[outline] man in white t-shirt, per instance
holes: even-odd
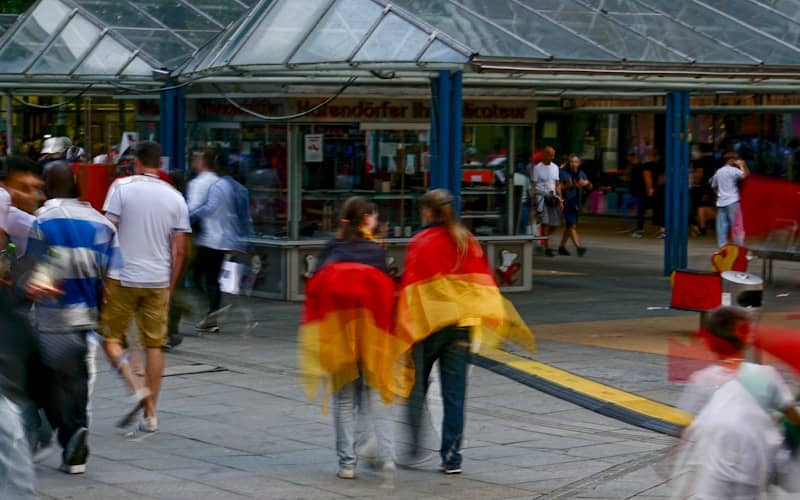
[[[559,179],[559,167],[552,161],[555,157],[555,150],[551,147],[546,147],[543,152],[543,157],[541,162],[534,166],[532,179],[536,200],[537,219],[542,229],[542,236],[547,237],[559,227],[561,222],[561,214],[563,207],[563,201],[561,201],[561,189]],[[543,240],[546,256],[554,257],[557,252],[550,248],[548,240]]]
[[[727,153],[724,157],[725,164],[713,175],[710,182],[717,195],[717,202],[716,231],[718,248],[724,247],[728,242],[728,233],[732,233],[734,244],[741,246],[744,242],[744,229],[740,206],[740,197],[739,184],[741,180],[749,174],[746,163],[735,153]]]
[[[116,180],[109,190],[104,206],[105,215],[117,225],[124,265],[120,270],[110,273],[107,281],[108,303],[101,311],[101,320],[105,350],[111,361],[127,381],[134,394],[134,408],[117,424],[122,427],[131,423],[140,408],[144,408],[144,418],[139,425],[139,432],[154,432],[158,430],[156,402],[160,388],[164,365],[163,351],[167,338],[168,304],[179,277],[184,258],[186,234],[191,232],[187,205],[181,194],[167,183],[158,178],[162,148],[156,143],[142,140],[134,148],[135,175]],[[135,314],[140,332],[141,344],[146,350],[146,387],[141,387],[137,379],[132,373],[122,346],[126,330]]]

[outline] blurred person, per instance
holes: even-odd
[[[559,167],[554,161],[555,151],[551,146],[543,149],[542,161],[534,166],[532,179],[533,187],[536,197],[537,222],[541,225],[542,236],[547,237],[542,243],[547,256],[553,257],[557,254],[549,245],[549,236],[560,226],[563,207],[563,201],[561,197],[561,188],[559,180]]]
[[[71,146],[67,150],[65,154],[67,162],[84,162],[88,160],[88,156],[85,150],[82,146],[80,139],[77,137],[73,137]]]
[[[336,446],[339,464],[338,478],[353,479],[358,458],[355,446],[356,420],[360,419],[358,430],[373,427],[376,435],[379,463],[387,481],[393,481],[395,470],[392,424],[387,407],[377,400],[378,393],[386,403],[391,399],[393,373],[391,361],[410,347],[401,343],[392,335],[394,304],[394,282],[388,272],[386,251],[374,240],[374,232],[378,227],[378,208],[361,197],[352,197],[345,201],[341,211],[340,227],[337,236],[326,245],[319,257],[317,270],[307,286],[301,335],[301,371],[308,396],[313,397],[322,383],[324,402],[332,391],[336,436]]]
[[[34,269],[34,277],[26,283],[26,291],[35,300],[34,314],[44,375],[50,382],[44,389],[43,405],[48,421],[58,432],[58,441],[63,449],[61,470],[70,474],[84,474],[89,453],[88,442],[88,410],[90,369],[87,362],[89,337],[98,327],[98,311],[102,298],[102,282],[108,271],[120,269],[121,261],[115,226],[89,204],[78,200],[77,186],[70,166],[64,162],[58,161],[50,164],[45,177],[45,190],[48,200],[36,213],[36,219],[30,234],[30,254],[51,268],[50,275],[37,278],[37,272],[49,272],[40,268]],[[56,282],[48,283],[55,276],[59,277]]]
[[[15,310],[7,294],[0,293],[0,499],[29,499],[38,498],[35,488],[35,472],[31,452],[31,447],[26,433],[25,408],[31,406],[36,407],[37,401],[41,401],[39,388],[44,381],[35,334],[27,320]],[[8,286],[4,281],[0,287]]]
[[[203,280],[209,304],[208,312],[205,318],[196,325],[197,330],[205,332],[218,332],[222,296],[219,279],[226,255],[233,253],[246,253],[248,246],[246,239],[253,235],[252,221],[249,210],[249,194],[246,188],[233,178],[232,171],[226,168],[209,189],[205,201],[199,206],[190,210],[190,220],[201,221],[202,232],[195,240],[197,247],[197,254],[195,262],[196,270]]]
[[[59,160],[66,161],[67,150],[72,146],[70,139],[66,137],[48,137],[44,142],[40,153],[39,162],[45,168],[50,162]]]
[[[440,447],[441,469],[445,474],[457,474],[462,472],[461,444],[463,440],[467,369],[470,347],[491,349],[504,341],[511,341],[526,349],[534,350],[534,343],[532,334],[513,306],[501,296],[494,274],[479,243],[456,217],[453,196],[447,190],[437,189],[424,194],[420,202],[421,214],[424,227],[409,243],[399,295],[396,334],[400,340],[413,345],[411,356],[416,370],[407,409],[408,422],[411,430],[411,459],[419,458],[423,416],[430,373],[435,362],[439,362],[441,390],[444,410]]]
[[[117,226],[120,245],[124,258],[124,265],[120,270],[111,272],[107,281],[108,300],[101,312],[101,325],[105,350],[114,367],[119,371],[133,393],[133,408],[117,424],[125,428],[143,407],[144,415],[137,428],[141,432],[149,433],[156,432],[159,426],[156,408],[164,366],[163,348],[167,340],[168,305],[181,272],[185,253],[186,235],[190,230],[187,204],[180,193],[158,177],[161,149],[157,143],[142,140],[134,147],[135,176],[114,180],[104,204],[105,215]],[[122,344],[129,324],[135,315],[139,327],[140,341],[146,352],[145,382],[144,387],[132,371]]]
[[[528,230],[531,224],[531,201],[533,197],[531,179],[527,174],[523,163],[517,163],[514,174],[513,181],[514,188],[520,188],[519,203],[517,212],[518,216],[517,234],[523,235],[528,234]]]
[[[631,197],[628,208],[632,205],[635,209],[636,221],[636,225],[634,230],[630,235],[635,238],[640,238],[643,236],[645,223],[645,213],[650,200],[655,192],[653,178],[652,165],[648,163],[643,163],[639,162],[635,154],[630,152],[628,159],[630,166],[629,192]]]
[[[717,244],[720,249],[728,243],[729,232],[732,236],[733,243],[741,247],[744,243],[745,236],[740,204],[740,182],[750,174],[745,162],[736,153],[728,153],[723,156],[724,163],[711,178],[710,183],[716,194],[717,215],[716,220],[716,230]]]
[[[726,306],[712,311],[704,324],[701,334],[709,350],[717,356],[717,362],[692,375],[679,403],[679,409],[698,415],[683,433],[683,455],[673,475],[682,481],[673,493],[681,498],[695,498],[704,500],[757,499],[766,489],[775,472],[778,454],[784,439],[781,430],[771,416],[771,412],[780,412],[794,424],[800,423],[795,399],[778,372],[773,367],[744,362],[744,352],[750,341],[749,327],[750,317],[747,311],[741,308]]]
[[[568,165],[560,171],[560,181],[564,203],[564,216],[566,224],[558,250],[559,255],[571,255],[566,248],[567,241],[571,239],[576,248],[577,254],[582,257],[586,252],[586,247],[581,247],[577,229],[582,200],[583,189],[591,190],[592,186],[581,167],[581,158],[576,154],[570,154],[568,161]]]
[[[692,200],[693,212],[691,216],[695,225],[698,237],[706,235],[708,221],[715,218],[714,210],[716,197],[710,185],[710,179],[716,169],[713,153],[713,145],[702,143],[699,148],[700,150],[700,157],[695,160],[693,165],[692,180],[692,186],[690,189],[690,199]]]

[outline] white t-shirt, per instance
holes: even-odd
[[[540,162],[534,167],[533,174],[533,181],[535,184],[535,192],[541,194],[545,194],[556,191],[556,184],[559,179],[559,168],[555,163],[545,164]]]
[[[515,172],[513,180],[515,187],[522,187],[521,202],[524,203],[528,200],[529,196],[529,192],[531,185],[531,181],[529,177],[523,173],[519,172]]]
[[[10,209],[11,203],[11,197],[7,190],[1,187],[0,188],[0,228],[3,232],[7,232],[8,225],[8,214]]]
[[[7,233],[11,242],[16,246],[16,257],[21,258],[26,254],[28,241],[30,236],[31,228],[36,218],[35,216],[17,208],[12,206],[9,210],[7,220]]]
[[[190,212],[198,208],[206,202],[210,188],[220,179],[214,172],[201,172],[187,184],[187,203]]]
[[[107,216],[117,223],[119,241],[124,263],[123,269],[110,273],[109,277],[121,280],[122,286],[146,288],[163,288],[169,286],[171,274],[171,246],[173,232],[191,232],[187,205],[181,194],[167,183],[151,175],[136,175],[115,180],[110,188],[103,209]]]
[[[739,168],[733,166],[725,165],[719,169],[712,177],[710,181],[713,188],[717,190],[717,207],[725,207],[731,205],[740,201],[740,197],[738,181],[745,176],[744,172]]]

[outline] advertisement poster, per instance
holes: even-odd
[[[323,162],[323,134],[306,134],[304,137],[304,147],[305,155],[304,153],[305,162],[311,163],[312,162]]]

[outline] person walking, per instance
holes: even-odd
[[[547,147],[543,150],[542,161],[534,166],[532,182],[536,198],[537,222],[541,225],[542,236],[547,237],[542,243],[545,250],[545,255],[553,258],[556,254],[555,250],[549,247],[549,236],[561,225],[561,213],[563,209],[563,202],[561,198],[561,188],[559,180],[559,166],[554,162],[555,150],[551,147]]]
[[[357,459],[355,431],[374,430],[377,438],[379,465],[387,481],[393,481],[395,469],[392,423],[386,406],[376,400],[379,393],[385,403],[392,399],[394,373],[391,362],[411,347],[399,342],[392,334],[395,286],[388,269],[386,251],[373,239],[378,223],[377,207],[361,197],[352,197],[345,201],[341,211],[340,228],[336,237],[327,244],[319,256],[317,270],[306,287],[306,299],[300,333],[301,347],[301,375],[307,393],[313,400],[320,385],[324,386],[323,402],[333,393],[336,446],[339,463],[338,478],[354,479]],[[356,418],[368,420],[357,427]]]
[[[88,424],[87,410],[89,395],[88,337],[98,328],[98,308],[101,302],[102,281],[108,272],[121,268],[121,259],[115,226],[88,204],[77,200],[77,186],[70,166],[64,162],[58,161],[50,164],[45,176],[45,193],[48,199],[38,211],[30,234],[29,251],[43,267],[34,268],[33,278],[26,283],[26,290],[35,302],[34,315],[45,377],[52,382],[44,389],[44,411],[51,426],[58,431],[58,441],[63,449],[61,470],[74,475],[85,472],[88,455]],[[54,283],[54,275],[60,278]]]
[[[420,201],[423,228],[409,243],[399,295],[396,334],[399,339],[413,346],[411,356],[416,370],[407,409],[408,422],[411,430],[411,460],[419,458],[423,415],[430,373],[434,364],[438,359],[444,411],[440,446],[441,470],[448,475],[462,472],[461,446],[464,428],[464,409],[467,381],[467,367],[470,348],[491,349],[507,339],[528,350],[534,350],[533,336],[513,306],[501,295],[493,272],[479,243],[456,217],[453,196],[447,190],[437,189],[424,194]]]
[[[736,153],[728,153],[723,157],[724,163],[711,178],[710,183],[716,194],[717,199],[716,230],[717,244],[720,249],[728,243],[730,232],[734,244],[742,246],[745,238],[744,229],[740,205],[740,194],[739,183],[750,173],[746,164]]]
[[[190,211],[190,221],[201,221],[202,233],[196,238],[197,250],[196,269],[204,281],[209,307],[206,317],[196,325],[196,330],[204,332],[218,332],[222,295],[219,282],[219,277],[226,255],[232,253],[245,253],[247,249],[246,238],[252,236],[252,221],[249,210],[249,195],[247,189],[235,180],[229,170],[223,170],[223,175],[209,188],[205,202]]]
[[[211,148],[193,153],[192,164],[195,175],[186,185],[186,197],[189,213],[195,211],[207,201],[210,188],[220,179],[217,173],[217,156]],[[202,291],[205,285],[205,279],[204,272],[206,267],[200,246],[204,229],[202,220],[196,218],[190,221],[192,225],[192,235],[193,243],[197,246],[192,264],[194,286]]]
[[[581,246],[578,234],[577,227],[584,189],[590,190],[592,186],[581,167],[581,158],[574,153],[569,156],[568,166],[560,171],[560,181],[564,202],[564,216],[566,224],[558,250],[559,255],[569,256],[570,254],[566,247],[567,241],[571,239],[576,248],[577,254],[582,257],[586,252],[586,248]]]
[[[119,371],[133,392],[133,408],[117,424],[122,427],[128,426],[140,409],[144,409],[144,417],[137,429],[143,432],[156,432],[159,426],[156,408],[164,366],[163,348],[167,339],[168,305],[181,271],[185,252],[186,234],[191,232],[186,202],[181,194],[171,186],[157,177],[161,159],[161,147],[156,143],[142,140],[134,148],[135,175],[117,180],[111,186],[104,205],[106,216],[117,226],[120,245],[124,256],[124,265],[120,270],[111,272],[106,283],[108,299],[101,312],[101,323],[105,350],[114,367]],[[146,350],[145,382],[144,387],[133,373],[122,345],[126,331],[133,316],[137,318],[141,344]]]
[[[24,408],[41,402],[39,389],[44,382],[39,353],[34,331],[26,319],[16,311],[10,295],[0,290],[0,499],[30,499],[39,498],[35,490],[35,471],[24,419]],[[0,289],[8,285],[0,275]]]

